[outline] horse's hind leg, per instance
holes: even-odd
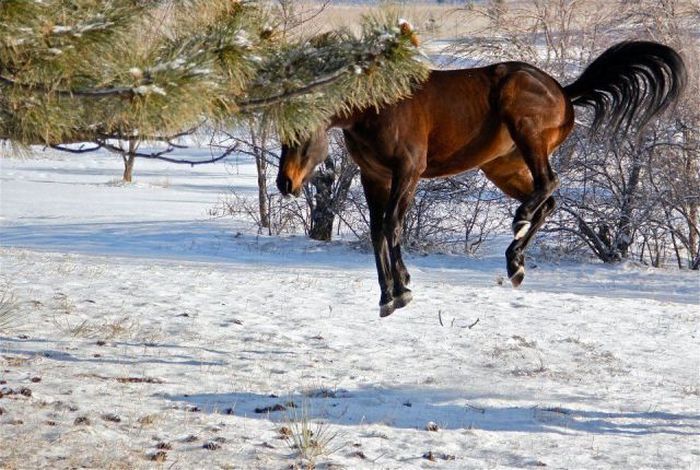
[[[518,198],[522,203],[516,212],[513,223],[514,241],[507,253],[508,259],[508,274],[514,286],[518,286],[522,282],[524,275],[524,267],[521,251],[527,243],[518,242],[533,236],[537,222],[541,225],[543,217],[554,208],[549,205],[538,217],[537,215],[558,185],[558,180],[549,163],[549,154],[566,138],[573,126],[573,109],[560,87],[552,78],[534,69],[525,67],[512,73],[502,83],[499,93],[499,102],[502,118],[518,151],[524,164],[530,172],[531,191]]]
[[[556,200],[551,195],[539,208],[533,216],[527,232],[520,237],[516,237],[506,250],[507,268],[512,284],[516,287],[522,283],[525,273],[525,268],[524,253],[535,234],[544,223],[548,215],[552,213],[556,206]]]
[[[558,185],[558,179],[550,167],[547,160],[546,165],[548,176],[534,174],[534,190],[516,211],[513,223],[514,240],[506,251],[507,265],[507,273],[514,287],[518,287],[522,283],[525,274],[524,251],[531,238],[543,223],[545,218],[554,208],[554,201],[551,196]],[[546,204],[551,199],[552,204]]]
[[[523,163],[529,171],[532,191],[528,194],[517,197],[522,203],[516,211],[512,226],[514,235],[514,241],[506,252],[508,263],[508,275],[513,285],[517,287],[521,284],[525,274],[524,257],[523,252],[529,241],[547,216],[554,208],[554,201],[547,203],[558,186],[559,180],[549,163],[549,154],[568,135],[569,124],[554,128],[542,129],[542,121],[527,117],[521,117],[509,123],[509,130]]]
[[[533,118],[521,118],[509,125],[509,130],[518,150],[532,177],[533,190],[523,201],[521,206],[517,209],[513,223],[514,236],[516,240],[523,238],[529,231],[536,213],[557,187],[559,182],[558,178],[551,168],[549,161],[550,149],[556,146],[559,132],[542,130]]]
[[[516,211],[512,227],[514,235],[514,240],[506,251],[508,275],[513,285],[517,288],[522,282],[525,274],[524,257],[524,251],[531,239],[549,214],[554,210],[555,202],[551,195],[558,186],[559,180],[551,169],[547,160],[546,165],[547,176],[539,175],[534,175],[534,190],[522,203]]]
[[[536,190],[535,181],[527,164],[519,151],[516,150],[510,154],[496,159],[481,167],[486,177],[507,195],[516,199],[522,203],[516,212],[513,222],[514,239],[506,251],[507,268],[508,276],[515,287],[519,286],[524,278],[525,271],[524,252],[530,242],[547,217],[553,210],[556,205],[551,193],[556,186],[556,182],[545,190]]]

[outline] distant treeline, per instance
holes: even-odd
[[[368,5],[378,5],[390,3],[401,5],[414,5],[437,4],[452,4],[456,5],[459,4],[463,5],[466,3],[470,3],[479,4],[484,2],[484,0],[473,0],[469,2],[465,2],[464,0],[404,0],[388,2],[381,0],[333,0],[332,5],[351,5],[355,4]],[[311,1],[320,4],[325,3],[324,0],[313,0]]]

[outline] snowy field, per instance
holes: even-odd
[[[505,239],[495,243],[481,259],[445,255],[407,256],[413,277],[414,303],[385,319],[378,318],[378,291],[372,254],[346,242],[318,243],[299,237],[259,237],[250,225],[230,218],[212,219],[207,214],[231,188],[255,198],[254,164],[242,157],[223,164],[193,168],[137,160],[134,185],[115,185],[122,163],[114,157],[41,154],[34,159],[0,158],[0,288],[14,299],[13,313],[0,324],[0,468],[293,468],[302,461],[290,441],[308,429],[316,433],[302,447],[318,468],[677,468],[700,469],[700,287],[697,273],[657,270],[633,265],[557,264],[532,261],[524,284],[518,291],[503,283]]]

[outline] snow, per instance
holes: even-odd
[[[142,85],[133,88],[134,93],[141,95],[148,95],[152,93],[155,93],[163,96],[167,95],[166,91],[162,88],[156,85],[150,84],[152,85]]]
[[[71,32],[73,28],[70,26],[63,26],[57,25],[52,27],[52,33],[57,34],[62,34],[66,33]]]
[[[209,217],[208,212],[234,187],[239,195],[256,196],[254,163],[241,155],[224,163],[191,168],[140,159],[135,166],[135,185],[118,184],[121,160],[105,154],[68,155],[45,152],[32,159],[0,158],[0,286],[12,293],[17,306],[8,326],[0,330],[0,467],[37,468],[91,467],[156,468],[159,450],[172,468],[289,468],[299,457],[280,437],[280,428],[298,430],[304,414],[329,431],[328,455],[315,457],[318,468],[517,468],[546,465],[551,468],[700,468],[700,407],[699,286],[697,273],[650,269],[634,265],[558,264],[530,260],[524,285],[516,291],[500,281],[505,275],[502,254],[508,240],[500,238],[481,259],[439,255],[406,257],[413,277],[414,303],[385,319],[378,318],[378,292],[372,254],[345,241],[316,243],[299,236],[273,237],[259,235],[245,220]],[[255,413],[280,404],[287,410]]]
[[[184,59],[180,58],[176,58],[176,59],[162,63],[160,63],[155,66],[151,68],[151,71],[156,72],[161,72],[171,70],[175,70],[182,69],[186,63]]]
[[[246,48],[251,47],[252,43],[247,34],[247,32],[243,31],[241,31],[236,34],[233,43],[239,46],[239,47]]]
[[[137,67],[133,67],[129,69],[129,73],[132,77],[136,79],[140,79],[143,78],[143,70]]]

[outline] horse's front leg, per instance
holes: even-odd
[[[392,187],[384,218],[384,232],[389,248],[393,281],[394,309],[402,308],[412,300],[412,291],[406,286],[410,280],[410,275],[403,261],[401,253],[401,241],[404,218],[413,198],[419,177],[415,174],[406,174],[396,173],[392,181]],[[385,314],[385,316],[393,312],[393,310]]]
[[[370,178],[362,174],[361,179],[370,215],[370,230],[380,291],[380,316],[387,316],[395,310],[394,301],[394,287],[393,274],[391,269],[389,252],[387,242],[383,228],[385,211],[389,193],[389,182]]]

